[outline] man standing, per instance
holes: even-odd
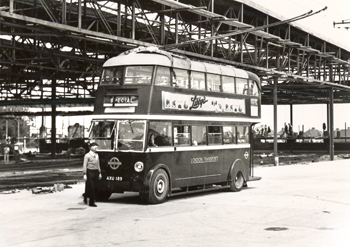
[[[85,182],[86,180],[85,189],[85,193],[83,194],[84,198],[84,203],[87,204],[87,197],[89,197],[89,206],[93,207],[97,207],[95,204],[95,190],[97,186],[98,182],[102,178],[101,174],[101,170],[99,161],[99,157],[97,153],[97,150],[98,144],[94,143],[89,144],[90,150],[89,152],[85,154],[84,159],[83,167],[84,177]]]
[[[9,156],[10,150],[9,146],[5,145],[4,148],[4,160],[5,164],[8,164],[9,162]]]

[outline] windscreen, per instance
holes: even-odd
[[[90,129],[90,141],[95,142],[99,145],[98,148],[100,150],[107,150],[132,151],[143,151],[144,144],[145,138],[145,131],[146,121],[124,120],[93,120]]]
[[[102,149],[114,149],[115,133],[116,122],[114,121],[93,121],[91,127],[90,134],[90,138],[92,142],[95,142],[100,146],[97,148]]]
[[[123,72],[123,67],[117,67],[113,68],[104,68],[102,74],[101,78],[101,82],[99,82],[103,85],[107,85],[109,84],[116,85],[121,85],[122,78]]]

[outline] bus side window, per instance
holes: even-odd
[[[193,146],[202,145],[207,145],[206,130],[206,126],[192,126],[192,144]]]
[[[189,88],[189,75],[187,70],[178,69],[174,69],[173,72],[173,85],[174,87],[185,88]]]
[[[149,146],[170,146],[173,144],[171,143],[172,137],[172,132],[171,123],[169,122],[163,122],[151,121],[149,125],[149,131],[148,142]]]
[[[248,80],[240,78],[236,78],[236,93],[239,94],[248,94]]]
[[[155,81],[155,85],[164,86],[170,86],[170,68],[166,67],[161,67],[160,65],[157,69],[156,77]]]
[[[250,94],[254,96],[258,96],[259,94],[259,92],[257,84],[255,81],[250,81]]]
[[[231,77],[223,76],[222,79],[223,92],[227,93],[231,93],[234,94],[235,92],[235,81],[233,77]]]
[[[223,135],[224,135],[223,139],[223,143],[226,144],[235,144],[236,142],[236,130],[234,126],[224,126],[223,129]]]
[[[238,144],[243,143],[248,143],[249,141],[249,127],[247,126],[237,126],[237,140]]]
[[[221,127],[219,126],[208,126],[208,144],[211,145],[215,145],[222,144],[222,136]]]
[[[190,126],[174,126],[174,145],[177,146],[189,146],[190,144]]]
[[[191,89],[201,90],[205,90],[205,74],[202,72],[193,72],[195,71],[191,72]]]
[[[207,90],[210,91],[220,92],[221,90],[221,86],[220,75],[208,74],[207,75]]]

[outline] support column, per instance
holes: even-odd
[[[334,107],[333,103],[334,99],[333,91],[333,87],[331,87],[329,91],[329,110],[328,114],[329,122],[329,148],[330,160],[333,161],[334,159]]]
[[[136,24],[136,18],[135,13],[136,5],[135,0],[133,0],[132,3],[132,24],[131,39],[135,40]]]
[[[52,100],[53,102],[51,106],[52,107],[51,120],[51,157],[54,158],[55,158],[56,150],[56,102],[55,104],[56,96],[56,79],[53,79],[52,82]]]
[[[81,0],[78,0],[78,29],[81,29],[82,25],[82,11]]]
[[[290,104],[290,123],[293,127],[294,126],[293,123],[293,104]]]
[[[277,166],[279,165],[278,149],[277,136],[278,131],[277,126],[277,93],[278,77],[274,77],[274,87],[273,92],[274,112],[274,133],[274,157],[275,161],[274,165]]]

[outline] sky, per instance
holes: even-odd
[[[346,30],[345,27],[350,25],[340,25],[334,29],[333,22],[340,22],[344,20],[350,21],[350,0],[258,0],[239,0],[242,2],[252,2],[265,8],[267,13],[272,14],[277,17],[282,19],[288,19],[307,12],[311,10],[317,11],[327,6],[327,10],[313,16],[293,23],[292,25],[300,27],[309,32],[350,51],[350,30]],[[293,124],[295,132],[304,128],[305,131],[313,127],[320,130],[322,129],[322,124],[327,122],[327,105],[295,105],[293,108]],[[334,128],[344,129],[346,126],[350,126],[350,114],[346,114],[350,109],[350,104],[343,104],[341,105],[335,105],[334,112]],[[62,118],[58,117],[57,122],[57,126],[62,126],[58,123],[61,123],[65,129],[70,125],[77,123],[83,124],[88,128],[91,116],[82,117],[78,117]],[[278,106],[278,124],[277,129],[280,130],[284,125],[284,123],[290,123],[290,106]],[[273,127],[273,106],[262,106],[262,125],[266,124]],[[51,127],[50,118],[45,121],[47,128]],[[37,125],[41,126],[41,120],[37,120]]]

